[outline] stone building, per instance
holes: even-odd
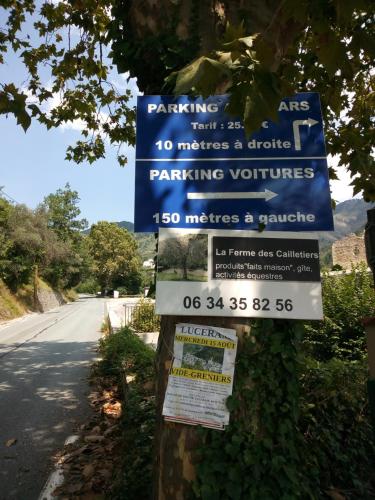
[[[332,246],[332,255],[333,265],[339,264],[344,270],[351,269],[352,265],[355,265],[361,263],[367,263],[366,258],[365,246],[364,241],[364,235],[358,236],[352,233],[345,237],[341,239],[334,242]]]

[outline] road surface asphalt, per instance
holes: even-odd
[[[37,500],[53,466],[53,454],[62,448],[65,440],[80,423],[84,422],[90,410],[86,397],[89,391],[87,380],[91,361],[97,356],[96,349],[103,317],[104,300],[99,298],[83,296],[75,302],[68,304],[43,314],[30,315],[0,327],[0,500]],[[5,446],[12,439],[18,440],[11,446]]]

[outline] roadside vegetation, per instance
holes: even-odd
[[[325,317],[324,321],[302,324],[295,345],[297,360],[292,361],[294,354],[281,349],[284,337],[291,334],[284,324],[270,320],[258,321],[253,324],[252,339],[247,338],[237,359],[234,394],[228,401],[232,414],[231,423],[224,432],[200,429],[201,444],[197,452],[197,475],[194,485],[194,498],[206,500],[214,499],[273,498],[273,491],[283,491],[289,499],[305,498],[360,499],[375,498],[375,479],[373,471],[375,441],[369,418],[366,385],[368,375],[364,331],[361,320],[364,315],[375,315],[375,301],[370,277],[364,268],[356,268],[351,274],[324,278],[323,284]],[[113,487],[105,498],[134,500],[151,498],[152,471],[152,450],[155,424],[154,387],[154,352],[142,343],[130,329],[126,328],[106,337],[101,342],[102,361],[99,366],[103,374],[111,374],[120,388],[123,410],[120,422],[122,460],[115,472]],[[284,374],[296,371],[298,384],[284,382]],[[251,398],[250,413],[241,411],[241,400]],[[294,408],[292,421],[289,415],[294,393],[299,393],[298,404]],[[264,468],[259,465],[265,460],[268,464],[267,475],[263,475]]]
[[[234,393],[227,403],[232,411],[231,423],[224,434],[202,429],[196,480],[194,488],[196,498],[207,500],[217,498],[273,498],[275,491],[283,492],[283,498],[340,499],[358,499],[375,498],[374,458],[374,434],[370,422],[366,385],[368,374],[363,316],[375,316],[375,298],[370,276],[365,268],[356,268],[350,275],[325,276],[323,282],[324,321],[301,324],[299,330],[285,322],[266,320],[254,322],[251,339],[246,339],[237,360]]]
[[[138,252],[137,244],[132,234],[125,229],[121,228],[115,223],[101,221],[92,226],[89,234],[87,238],[87,248],[92,260],[92,273],[98,283],[99,289],[103,292],[109,289],[117,289],[121,288],[123,292],[133,294],[138,292],[142,283],[141,262]]]
[[[144,344],[140,338],[127,327],[120,331],[105,337],[101,342],[100,349],[102,360],[98,366],[99,372],[106,376],[111,375],[119,387],[122,398],[123,410],[119,430],[122,436],[121,460],[114,472],[111,494],[106,497],[115,500],[145,499],[150,498],[152,487],[152,465],[155,418],[154,371],[154,363],[155,353],[152,348]]]
[[[102,359],[92,367],[91,384],[92,390],[89,396],[90,403],[94,410],[93,416],[81,428],[79,441],[65,448],[60,458],[64,471],[64,484],[54,492],[54,497],[71,499],[82,498],[95,498],[117,500],[145,500],[150,497],[152,485],[152,461],[155,415],[155,403],[153,375],[155,352],[141,341],[128,327],[120,331],[106,336],[101,340],[99,350]]]
[[[364,315],[375,315],[375,299],[370,276],[365,268],[358,267],[349,275],[325,276],[323,281],[324,321],[300,324],[299,333],[294,339],[293,353],[285,350],[285,338],[293,334],[285,322],[266,320],[254,322],[251,335],[245,341],[237,358],[234,391],[227,404],[231,411],[231,423],[224,432],[200,428],[200,444],[196,452],[196,478],[193,485],[192,498],[204,500],[274,498],[274,491],[282,491],[285,497],[292,500],[301,498],[347,500],[375,498],[375,476],[373,470],[375,443],[373,430],[370,424],[366,384],[368,376],[364,330],[361,322]],[[116,387],[122,410],[118,418],[116,431],[110,435],[117,448],[117,456],[113,464],[111,477],[103,491],[108,500],[146,500],[151,498],[154,436],[156,422],[155,393],[154,351],[143,343],[130,327],[106,336],[100,342],[101,361],[95,368],[95,377],[107,381],[106,394]],[[147,301],[142,301],[142,313],[137,320],[137,332],[146,331],[157,326],[157,316],[151,321],[152,309]],[[82,492],[92,484],[77,476]],[[252,401],[243,412],[243,401]]]
[[[26,309],[23,303],[14,296],[9,290],[4,283],[0,279],[0,320],[8,320],[20,316],[26,312]]]
[[[85,219],[80,218],[79,199],[78,193],[67,184],[64,188],[50,194],[34,209],[8,201],[0,192],[0,320],[10,319],[21,315],[30,310],[38,310],[37,292],[40,288],[57,290],[68,300],[74,300],[79,292],[95,293],[99,290],[121,287],[126,293],[138,293],[143,279],[137,245],[132,234],[114,224],[105,221],[95,224],[88,235],[83,231],[89,226]]]
[[[154,332],[159,330],[160,326],[160,316],[155,315],[155,306],[154,301],[149,300],[142,297],[138,302],[135,310],[133,316],[132,321],[131,328],[137,332]]]
[[[309,356],[321,362],[325,362],[334,359],[338,359],[348,362],[362,361],[367,359],[366,340],[362,322],[364,318],[375,316],[375,298],[372,275],[366,269],[366,264],[352,267],[352,272],[348,274],[339,274],[335,276],[323,275],[322,284],[324,315],[324,321],[318,322],[312,322],[306,325],[306,333],[304,339],[304,346]]]

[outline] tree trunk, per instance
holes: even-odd
[[[37,312],[39,309],[38,290],[38,264],[34,264],[33,283],[33,296],[34,308]]]
[[[118,15],[123,17],[123,21],[116,36],[116,47],[114,51],[117,55],[116,64],[126,59],[126,70],[137,79],[138,88],[148,94],[159,94],[172,70],[178,70],[200,55],[209,55],[211,50],[220,48],[218,41],[224,33],[228,21],[234,27],[245,21],[246,34],[260,33],[272,56],[271,66],[274,71],[301,28],[296,21],[288,16],[284,19],[281,13],[285,3],[281,0],[253,0],[247,3],[240,0],[227,1],[203,0],[198,2],[194,0],[183,0],[179,2],[164,0],[157,2],[150,0],[135,1],[131,0],[123,4],[124,8],[118,11]],[[195,427],[174,423],[165,423],[161,414],[168,376],[172,360],[175,325],[180,322],[217,326],[236,329],[239,339],[238,349],[241,350],[241,335],[249,328],[250,318],[239,318],[162,316],[157,356],[157,423],[155,439],[155,450],[153,496],[154,500],[186,500],[195,476],[196,450],[199,441]],[[171,65],[166,65],[160,57],[163,48],[168,53],[170,40],[174,37],[179,57]],[[122,53],[121,44],[128,48]],[[198,45],[194,46],[193,40],[199,40]]]
[[[185,280],[189,279],[188,278],[187,260],[188,259],[185,259],[182,264],[183,270],[183,275],[182,279]]]
[[[186,323],[215,326],[235,329],[239,339],[238,350],[241,350],[241,342],[244,334],[249,332],[249,318],[235,318],[176,316],[162,316],[157,352],[156,381],[156,393],[157,415],[155,442],[154,478],[153,493],[154,500],[183,500],[187,498],[191,488],[191,483],[195,479],[196,449],[199,444],[199,438],[197,432],[198,427],[163,421],[162,410],[169,372],[172,362],[175,327],[176,323]]]

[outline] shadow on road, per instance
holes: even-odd
[[[51,454],[61,448],[65,440],[90,411],[86,397],[88,390],[87,379],[90,363],[95,355],[96,342],[36,342],[29,342],[2,358],[0,362],[0,480],[0,499],[36,499],[47,477]],[[18,439],[15,445],[8,447],[4,444],[11,439]]]

